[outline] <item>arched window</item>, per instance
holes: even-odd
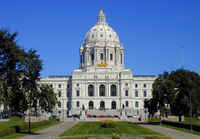
[[[105,96],[105,86],[104,85],[100,85],[99,90],[99,94],[100,92],[99,96]]]
[[[111,96],[117,96],[117,89],[116,85],[111,85]]]
[[[89,85],[88,88],[88,96],[94,96],[94,86],[93,85]]]
[[[89,109],[93,109],[94,108],[94,104],[93,101],[89,101]]]

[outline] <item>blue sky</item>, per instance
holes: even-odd
[[[42,76],[57,75],[70,75],[74,69],[79,68],[79,49],[81,44],[84,40],[84,36],[91,27],[95,25],[100,8],[103,8],[109,24],[118,34],[125,49],[125,61],[126,67],[131,69],[135,75],[157,75],[163,73],[163,71],[169,71],[177,69],[181,67],[181,47],[184,47],[184,68],[200,73],[200,1],[198,0],[70,0],[2,0],[0,3],[0,28],[9,28],[11,32],[18,31],[19,35],[17,39],[19,45],[20,45],[27,50],[31,48],[36,49],[40,55],[43,62],[44,68],[42,72]]]

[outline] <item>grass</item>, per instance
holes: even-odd
[[[19,119],[21,120],[11,120],[7,122],[0,122],[0,133],[3,130],[10,130],[10,128],[12,128],[14,126],[19,126],[26,125],[29,123],[25,123],[23,120]],[[61,123],[61,122],[54,120],[52,120],[46,123],[48,124],[44,125],[44,124],[32,129],[31,130],[32,133],[43,129],[46,128],[50,127],[57,124]],[[13,133],[9,135],[1,137],[1,139],[16,139],[20,137],[22,137],[28,135],[29,135],[28,130],[29,129],[25,130],[25,133],[23,130],[23,133]],[[31,125],[36,124],[34,123],[30,123],[33,124]],[[40,123],[36,123],[37,124],[38,124]]]
[[[116,122],[114,123],[114,127],[110,128],[105,128],[101,126],[101,122],[80,122],[74,126],[60,135],[61,137],[66,136],[75,136],[79,137],[90,136],[99,136],[106,135],[111,136],[116,135],[141,136],[160,136],[164,137],[164,135],[153,131],[149,129],[144,128],[140,126],[126,122]]]

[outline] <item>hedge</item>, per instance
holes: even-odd
[[[180,128],[190,129],[190,127],[191,129],[190,124],[181,123],[177,122],[168,121],[164,120],[163,122],[162,120],[162,123],[168,125]],[[192,125],[192,129],[195,131],[200,132],[200,126],[196,125]]]
[[[0,133],[0,137],[6,136],[16,133],[28,132],[28,123],[25,123],[21,125],[17,125],[1,130]],[[47,121],[43,121],[39,122],[31,123],[31,129],[33,129],[37,128],[41,126],[50,125],[55,121],[53,120],[49,120]]]

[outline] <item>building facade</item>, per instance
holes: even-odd
[[[156,77],[154,76],[139,76],[133,75],[132,71],[126,68],[124,64],[124,48],[120,42],[119,37],[115,31],[110,27],[106,21],[105,15],[101,9],[99,14],[97,23],[87,33],[84,41],[80,48],[80,68],[73,71],[72,76],[52,76],[45,78],[41,79],[40,83],[45,83],[51,85],[54,90],[57,94],[59,102],[56,108],[57,112],[62,113],[67,111],[71,114],[78,114],[83,107],[88,111],[97,110],[119,110],[123,108],[130,110],[134,113],[138,115],[144,108],[144,100],[152,97],[152,85]]]

